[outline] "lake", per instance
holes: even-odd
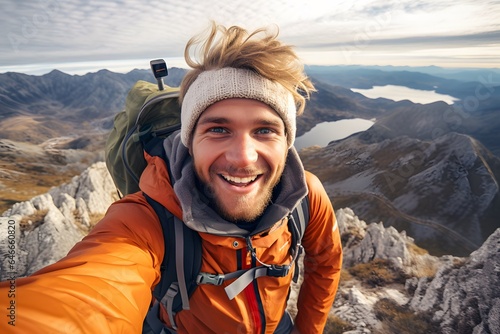
[[[319,123],[309,131],[303,135],[296,138],[294,147],[298,150],[307,147],[318,145],[323,147],[327,145],[330,141],[343,139],[355,133],[365,131],[373,125],[374,121],[356,118],[354,119],[347,119],[336,121]]]
[[[351,88],[352,92],[357,92],[369,98],[378,98],[382,97],[396,101],[409,100],[415,103],[420,103],[425,104],[443,100],[445,103],[452,104],[460,99],[452,96],[436,93],[435,91],[421,90],[409,88],[404,86],[387,85],[385,86],[375,86],[369,89],[361,89]]]
[[[331,122],[324,122],[318,124],[308,132],[301,136],[296,138],[295,147],[299,150],[303,148],[318,145],[324,147],[331,141],[343,139],[355,133],[365,131],[373,125],[374,121],[356,118],[357,119],[348,119]],[[425,104],[443,100],[445,103],[452,104],[459,99],[449,95],[440,94],[433,91],[419,90],[410,88],[403,86],[387,85],[385,86],[375,86],[370,89],[359,89],[351,88],[352,91],[357,92],[369,98],[377,98],[382,97],[396,101],[409,100],[415,103],[420,103]]]

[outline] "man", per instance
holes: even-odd
[[[339,281],[342,251],[334,212],[326,192],[317,178],[304,170],[293,145],[296,129],[296,116],[304,111],[305,99],[314,88],[292,48],[279,42],[275,36],[259,30],[251,34],[238,27],[225,28],[214,24],[204,43],[199,36],[189,41],[185,53],[187,62],[192,68],[181,84],[182,127],[179,133],[166,139],[163,145],[170,162],[169,166],[159,157],[147,156],[148,164],[141,177],[140,189],[201,235],[203,253],[202,272],[227,273],[256,266],[290,264],[292,237],[287,224],[290,214],[303,198],[308,196],[310,217],[302,242],[306,254],[304,278],[297,304],[298,313],[293,324],[285,308],[293,273],[280,277],[263,276],[254,279],[231,299],[224,290],[230,281],[221,286],[200,285],[190,299],[190,309],[179,311],[171,321],[164,308],[160,308],[160,316],[166,327],[176,326],[178,333],[322,333]],[[152,302],[151,291],[160,279],[160,266],[164,253],[164,242],[159,221],[142,192],[127,196],[112,205],[100,223],[60,261],[16,282],[15,287],[16,320],[13,328],[4,319],[0,325],[1,333],[141,333],[144,318]],[[199,62],[191,58],[190,52],[196,45],[201,52]],[[2,300],[8,292],[9,285],[6,281],[1,287]],[[4,313],[8,306],[2,303]]]

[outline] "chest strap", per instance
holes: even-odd
[[[250,237],[247,237],[246,240],[248,249],[254,259],[262,265],[260,266],[236,271],[231,273],[223,274],[212,274],[204,272],[200,272],[197,277],[197,284],[201,284],[222,285],[224,281],[236,278],[236,280],[224,288],[227,295],[230,300],[234,299],[241,292],[254,280],[263,276],[280,277],[284,277],[288,275],[291,268],[294,264],[302,251],[302,246],[300,243],[300,239],[296,239],[296,244],[293,250],[292,259],[291,263],[284,265],[266,264],[260,261],[257,257],[255,250],[252,245]],[[291,233],[296,233],[298,230],[294,219],[291,214],[289,218],[294,229]],[[295,279],[296,275],[294,275],[294,281]]]

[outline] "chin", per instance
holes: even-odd
[[[217,211],[221,217],[230,222],[235,223],[250,223],[254,221],[261,216],[265,209],[269,203],[269,199],[263,201],[257,201],[260,203],[256,203],[256,201],[252,201],[252,203],[247,202],[249,201],[241,200],[237,203],[233,203],[228,207],[221,205],[217,205]],[[241,210],[234,210],[237,206]]]

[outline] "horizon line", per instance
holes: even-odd
[[[76,62],[70,63],[48,64],[17,65],[5,66],[0,66],[0,74],[13,73],[19,73],[28,75],[41,76],[49,73],[55,70],[62,72],[69,75],[83,75],[92,73],[96,73],[102,70],[106,70],[117,73],[128,73],[134,70],[150,70],[149,66],[145,65],[139,65],[145,61],[143,59],[139,60],[129,60]],[[445,70],[485,70],[500,71],[500,67],[495,67],[477,66],[477,64],[471,64],[471,66],[446,66],[430,64],[426,65],[392,65],[370,64],[310,64],[304,63],[304,68],[313,67],[358,67],[401,68],[435,68]],[[183,60],[166,58],[168,59],[168,68],[190,69]]]

